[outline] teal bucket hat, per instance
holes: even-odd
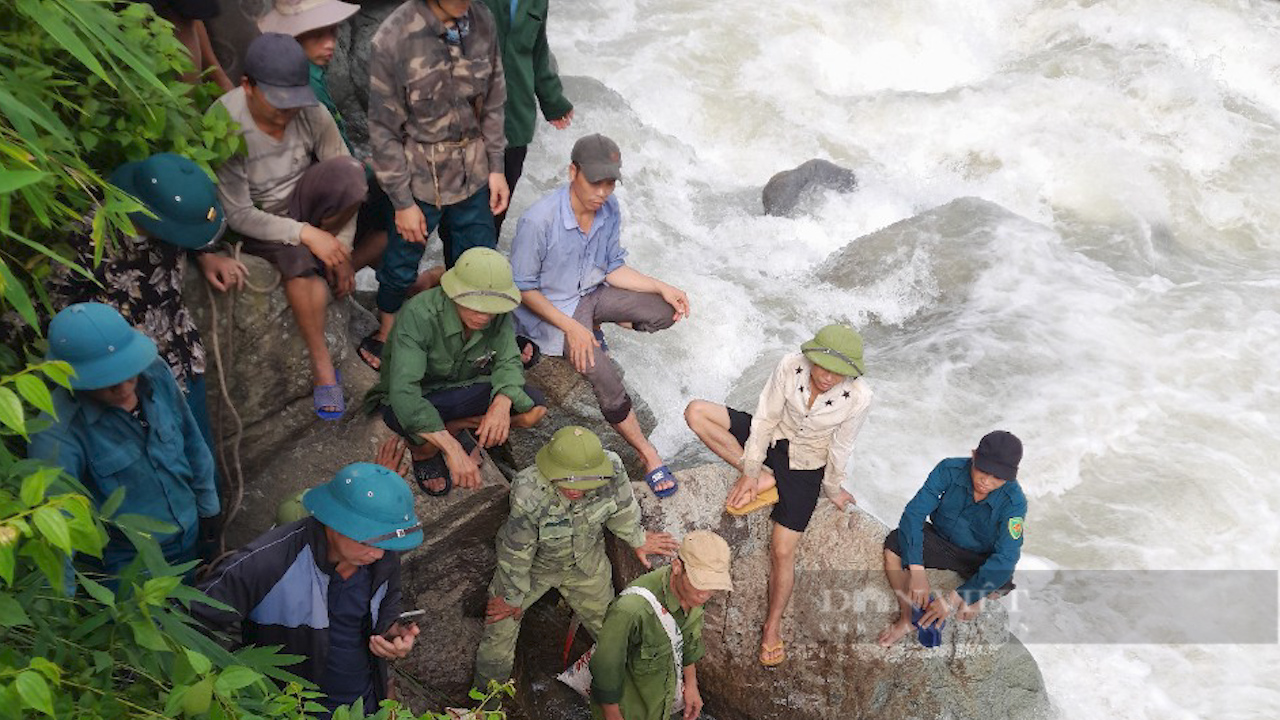
[[[50,323],[48,335],[49,349],[48,360],[65,361],[71,365],[75,375],[69,381],[74,390],[94,390],[114,386],[138,375],[158,358],[156,343],[131,326],[113,307],[100,303],[78,303],[69,306],[57,314]]]
[[[318,520],[335,531],[355,541],[385,550],[404,551],[418,546],[423,540],[422,525],[415,515],[413,494],[398,474],[380,465],[360,461],[344,467],[327,483],[306,492],[302,499],[303,507]]]
[[[508,313],[514,310],[521,302],[521,294],[514,282],[510,262],[500,253],[490,248],[474,247],[464,252],[453,267],[442,275],[440,284],[447,296],[457,304],[475,311],[494,315]]]
[[[823,326],[816,334],[814,338],[802,344],[801,349],[805,356],[813,363],[829,371],[848,377],[857,377],[864,374],[863,349],[863,342],[860,334],[848,326],[837,324]]]
[[[147,233],[168,243],[187,249],[200,249],[212,244],[223,234],[227,225],[225,213],[218,199],[214,182],[191,159],[172,153],[159,153],[139,162],[124,163],[109,176],[111,183],[140,201],[155,217],[143,212],[130,213],[130,219]]]

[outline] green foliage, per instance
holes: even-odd
[[[57,414],[49,384],[69,388],[70,367],[64,363],[27,361],[42,354],[38,348],[4,343],[0,351],[0,720],[48,717],[61,719],[172,718],[265,718],[297,720],[316,710],[319,694],[282,669],[299,660],[270,648],[247,648],[231,653],[199,631],[184,608],[207,598],[181,581],[191,566],[169,566],[152,534],[172,529],[148,518],[116,514],[123,496],[119,491],[96,509],[84,487],[55,468],[21,457],[26,439],[47,424],[38,413]],[[38,337],[43,282],[56,263],[72,266],[62,239],[68,226],[93,216],[92,233],[98,260],[109,237],[130,228],[126,216],[140,206],[105,182],[105,174],[121,163],[162,151],[183,153],[209,169],[236,150],[239,142],[225,113],[203,114],[212,99],[212,86],[192,87],[179,80],[190,61],[167,23],[156,19],[147,5],[93,0],[6,0],[0,4],[0,315],[9,326],[25,327],[25,338]],[[95,576],[74,568],[71,558],[102,557],[109,530],[129,538],[139,557],[117,579]],[[409,717],[407,710],[386,702],[371,718]],[[492,700],[511,687],[491,689]],[[362,716],[340,709],[338,718]]]

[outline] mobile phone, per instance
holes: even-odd
[[[393,640],[396,636],[400,634],[399,629],[414,624],[415,619],[425,614],[426,610],[418,609],[404,612],[397,618],[383,635],[384,639]]]

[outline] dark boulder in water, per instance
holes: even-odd
[[[793,169],[774,174],[762,191],[762,200],[765,213],[773,216],[794,217],[802,210],[804,201],[815,193],[828,190],[846,193],[856,189],[857,180],[853,171],[823,159],[812,159]]]

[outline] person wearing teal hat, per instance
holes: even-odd
[[[829,324],[800,346],[800,351],[782,357],[761,394],[754,415],[704,400],[691,401],[684,414],[690,427],[709,449],[741,472],[725,503],[729,514],[742,515],[772,504],[771,566],[768,613],[763,629],[760,662],[766,666],[778,665],[785,657],[780,624],[792,591],[796,548],[823,493],[839,509],[856,502],[844,485],[854,442],[868,414],[873,394],[865,378],[862,336],[844,324]]]
[[[559,429],[536,455],[535,462],[512,479],[510,516],[496,535],[497,566],[491,585],[484,632],[477,652],[474,687],[484,690],[490,680],[504,682],[510,678],[522,612],[553,587],[558,590],[593,636],[599,635],[608,607],[614,596],[611,567],[605,551],[605,528],[633,549],[642,564],[649,568],[648,555],[674,555],[678,543],[667,533],[646,532],[640,522],[640,508],[619,455],[604,449],[598,436],[583,427],[569,426]]]
[[[71,238],[75,264],[89,272],[88,276],[57,263],[48,286],[51,304],[56,311],[75,303],[96,302],[112,306],[128,321],[152,339],[182,390],[210,449],[214,448],[205,397],[206,352],[193,317],[182,298],[188,257],[195,259],[209,285],[222,292],[242,284],[247,271],[240,262],[210,250],[226,229],[226,219],[212,179],[190,159],[173,153],[158,153],[136,162],[127,162],[111,172],[110,183],[139,202],[142,208],[129,214],[134,232],[109,238],[103,244],[101,261],[94,261],[98,247],[91,236],[92,219],[87,219]]]
[[[419,630],[415,624],[399,622],[402,606],[400,553],[418,546],[423,540],[422,525],[415,513],[413,492],[395,470],[404,451],[403,443],[384,443],[378,450],[377,463],[357,462],[340,469],[328,482],[306,492],[301,501],[309,516],[269,531],[214,566],[199,588],[229,610],[193,602],[191,614],[212,632],[231,633],[234,646],[283,646],[283,653],[301,656],[300,662],[285,669],[317,685],[325,695],[320,701],[330,713],[338,706],[361,702],[365,713],[372,713],[389,692],[388,660],[403,657],[412,649]]]
[[[453,484],[470,489],[480,487],[480,468],[473,454],[476,445],[489,447],[506,442],[511,429],[531,427],[541,420],[546,411],[546,401],[538,390],[526,384],[510,313],[521,301],[506,258],[490,248],[470,248],[441,278],[439,286],[413,296],[401,309],[388,339],[381,377],[365,399],[366,409],[381,411],[387,426],[410,441],[415,475],[423,491],[437,496],[449,492]]]
[[[211,534],[220,509],[212,455],[177,384],[165,363],[158,358],[156,344],[144,334],[131,327],[115,309],[100,303],[76,303],[58,313],[50,323],[48,359],[66,362],[72,367],[71,390],[56,387],[51,394],[56,417],[47,417],[50,427],[32,436],[27,455],[57,465],[84,485],[98,506],[120,489],[125,492],[117,513],[148,516],[172,526],[173,530],[155,535],[169,563],[177,564],[196,559],[199,536]],[[112,532],[100,565],[108,576],[117,575],[137,555],[134,546],[123,536]]]

